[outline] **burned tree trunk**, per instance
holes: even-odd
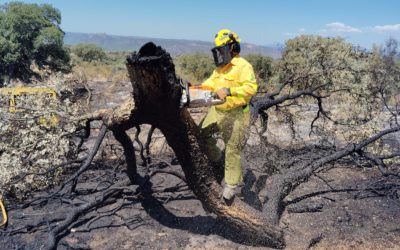
[[[276,247],[284,247],[283,234],[279,228],[266,222],[261,212],[254,209],[237,198],[230,204],[225,203],[221,197],[222,189],[215,177],[211,166],[199,140],[199,131],[186,108],[180,108],[180,100],[182,92],[181,87],[175,73],[174,65],[170,56],[161,47],[157,47],[151,42],[142,47],[138,53],[134,53],[127,58],[127,67],[133,87],[133,95],[135,103],[135,109],[130,120],[119,125],[114,131],[128,128],[133,126],[133,121],[140,124],[145,123],[160,129],[165,136],[168,143],[174,151],[183,169],[188,184],[205,208],[226,221],[248,239],[253,245],[266,245]],[[126,142],[120,132],[114,132],[120,141]]]

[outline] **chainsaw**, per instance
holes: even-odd
[[[189,83],[185,83],[181,85],[183,89],[181,101],[181,107],[186,107],[193,108],[202,107],[206,107],[223,104],[225,100],[218,99],[218,98],[215,93],[213,93],[211,88],[206,86],[189,86]]]

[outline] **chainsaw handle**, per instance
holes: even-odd
[[[190,92],[189,91],[190,83],[191,82],[187,81],[185,83],[185,89],[188,103],[190,103]]]
[[[186,87],[190,87],[193,85],[190,83],[191,82],[185,79],[179,78],[179,82],[182,89],[186,89]]]
[[[215,99],[219,99],[220,100],[217,94],[215,93],[217,92],[212,92],[211,96]]]
[[[226,100],[226,96],[224,99],[220,99],[216,92],[212,92],[211,97],[212,95],[212,98],[219,100],[223,101],[222,102],[223,104]]]

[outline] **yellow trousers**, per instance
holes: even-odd
[[[222,156],[221,150],[216,146],[217,142],[211,135],[216,132],[221,132],[223,140],[225,144],[225,156],[224,179],[226,184],[233,185],[237,185],[238,183],[243,181],[243,172],[241,162],[241,153],[244,143],[245,132],[249,124],[249,111],[245,112],[243,108],[241,107],[226,111],[217,110],[215,107],[211,107],[205,118],[204,118],[200,124],[201,134],[206,145],[207,154],[211,161],[217,162]]]

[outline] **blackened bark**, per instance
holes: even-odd
[[[132,140],[130,138],[124,130],[119,127],[115,127],[114,129],[113,127],[113,134],[115,138],[122,146],[124,150],[125,162],[126,160],[127,168],[127,174],[131,182],[131,183],[135,183],[137,180],[137,169],[136,165],[135,152]]]

